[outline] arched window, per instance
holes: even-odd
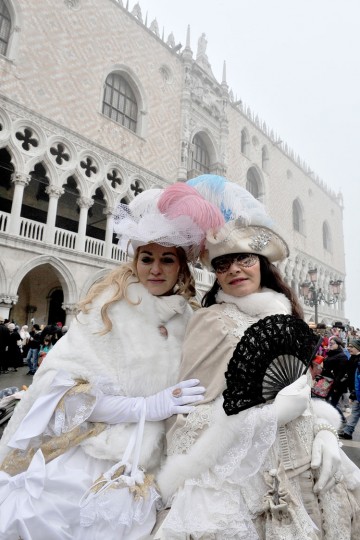
[[[110,73],[105,82],[105,86],[102,113],[108,117],[134,132],[136,132],[137,128],[138,104],[134,93],[130,85],[124,77],[117,73]]]
[[[324,249],[330,252],[332,251],[332,245],[331,234],[329,226],[325,221],[323,224],[323,245]]]
[[[266,172],[268,169],[269,155],[268,150],[266,146],[263,146],[262,149],[262,169]]]
[[[293,229],[298,232],[303,233],[303,215],[301,206],[298,200],[294,200],[293,202],[292,209],[293,225]]]
[[[193,139],[194,150],[193,155],[193,161],[192,168],[203,173],[209,173],[210,171],[209,167],[210,163],[210,157],[205,143],[199,134],[196,134]]]
[[[245,155],[247,155],[248,151],[249,140],[249,136],[247,131],[245,127],[241,132],[241,152]]]
[[[0,0],[0,54],[5,56],[6,55],[10,37],[11,25],[11,19],[9,11],[6,5],[5,0]]]
[[[247,173],[246,189],[257,199],[259,199],[260,193],[260,189],[259,180],[256,173],[253,168],[250,168]]]

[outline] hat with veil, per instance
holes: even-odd
[[[225,222],[221,212],[216,205],[205,199],[198,190],[185,183],[178,182],[163,189],[157,188],[144,191],[137,196],[128,205],[120,203],[114,216],[114,231],[119,239],[119,247],[125,252],[132,256],[138,247],[151,243],[155,243],[165,246],[172,246],[184,248],[188,261],[195,261],[204,246],[206,232],[210,229],[217,229],[222,227]]]

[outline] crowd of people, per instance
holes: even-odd
[[[29,367],[28,375],[34,375],[39,366],[47,353],[58,340],[66,334],[68,328],[59,321],[55,324],[41,325],[33,323],[30,332],[27,324],[20,326],[6,319],[0,322],[0,374],[5,374],[16,371],[25,365]]]
[[[277,324],[285,320],[288,331],[305,326],[311,340],[318,341],[306,325],[296,296],[275,266],[289,255],[287,243],[259,202],[244,189],[220,176],[205,175],[184,183],[142,192],[128,205],[120,205],[113,224],[122,249],[128,253],[130,262],[121,264],[90,289],[66,335],[54,343],[47,338],[46,359],[38,366],[32,383],[15,410],[0,442],[0,539],[13,540],[95,540],[101,538],[135,540],[150,538],[165,540],[354,540],[360,538],[360,471],[341,449],[338,432],[341,426],[337,395],[311,399],[311,389],[334,353],[325,361],[319,353],[308,371],[292,352],[275,349],[282,339]],[[214,272],[215,283],[198,306],[192,267],[200,260]],[[269,399],[264,392],[265,380],[275,376],[278,389]],[[273,350],[270,363],[263,363],[262,352]],[[28,353],[28,358],[38,358],[35,345]],[[252,354],[241,354],[246,341]],[[343,347],[336,341],[329,347],[336,351]],[[359,342],[349,342],[350,354]],[[266,324],[266,335],[257,330]],[[294,331],[294,344],[301,346]],[[33,338],[41,332],[35,328]]]
[[[320,354],[314,362],[313,367],[316,371],[314,379],[320,382],[326,378],[329,385],[328,390],[323,397],[339,411],[342,422],[339,432],[339,438],[351,440],[352,436],[360,417],[359,399],[360,395],[360,332],[351,327],[346,328],[341,322],[336,321],[330,329],[321,323],[316,329],[317,333],[324,337],[319,349]]]

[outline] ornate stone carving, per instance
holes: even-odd
[[[65,5],[70,9],[78,9],[80,6],[80,0],[64,0]]]
[[[81,197],[77,199],[76,202],[80,208],[90,208],[93,206],[94,202],[93,198]]]
[[[64,194],[65,191],[64,188],[53,185],[52,185],[45,187],[45,191],[49,196],[50,197],[59,198],[60,196]]]
[[[18,295],[8,295],[3,293],[1,294],[0,295],[0,304],[14,305],[17,303],[18,299]]]
[[[158,23],[156,19],[154,19],[150,25],[149,30],[156,34],[156,36],[160,37],[160,35]]]
[[[31,176],[23,173],[16,172],[11,175],[11,181],[16,185],[18,184],[26,187],[30,182],[31,180]]]
[[[62,305],[62,309],[64,309],[67,315],[76,315],[78,312],[78,308],[76,303],[71,304],[67,304],[63,303]]]
[[[134,6],[132,11],[131,14],[136,18],[142,23],[143,23],[142,12],[141,13],[141,8],[138,2]]]
[[[171,32],[168,37],[166,44],[172,48],[176,47],[175,46],[175,41],[174,34]]]

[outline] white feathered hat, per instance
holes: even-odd
[[[205,248],[202,254],[202,260],[207,266],[211,266],[211,261],[220,256],[233,253],[252,253],[265,256],[271,262],[283,260],[290,254],[287,244],[277,230],[270,216],[266,213],[264,205],[252,196],[247,190],[223,177],[215,175],[202,175],[186,182],[192,187],[198,190],[203,197],[218,207],[222,213],[226,222],[223,226],[217,229],[209,229],[206,236]]]
[[[194,261],[204,246],[206,231],[210,228],[219,229],[225,222],[221,213],[217,207],[207,200],[195,189],[185,183],[178,182],[163,189],[150,189],[142,192],[131,201],[129,205],[120,204],[114,216],[114,231],[119,239],[119,245],[122,250],[132,256],[138,247],[151,243],[155,243],[165,246],[183,247],[189,261]]]

